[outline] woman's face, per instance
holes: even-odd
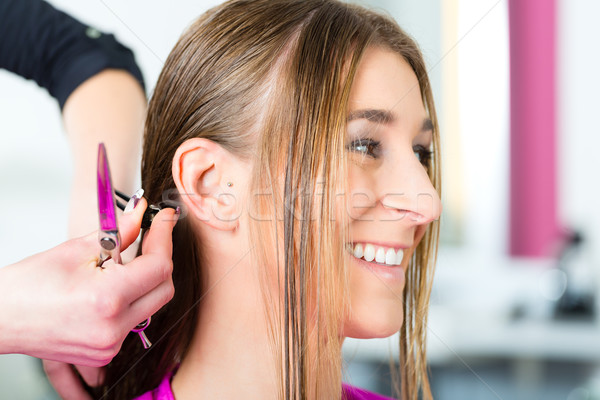
[[[441,209],[440,199],[428,176],[426,166],[432,142],[432,126],[423,103],[417,78],[409,64],[399,55],[387,50],[373,47],[367,50],[359,66],[350,97],[346,144],[349,157],[349,185],[348,206],[350,241],[347,245],[346,259],[349,266],[351,296],[350,300],[351,312],[344,324],[343,335],[349,337],[368,338],[389,336],[400,329],[403,321],[402,296],[408,262],[431,221],[438,219]]]

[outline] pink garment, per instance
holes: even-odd
[[[168,373],[163,379],[157,388],[151,391],[145,393],[133,400],[175,400],[170,384],[173,373]],[[344,382],[342,388],[345,400],[392,400],[392,399],[378,394],[354,387],[345,383]]]

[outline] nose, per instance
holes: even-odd
[[[390,219],[404,219],[415,225],[423,225],[438,219],[441,213],[441,201],[438,193],[434,187],[425,168],[412,153],[408,153],[399,160],[391,160],[387,166],[381,169],[381,173],[377,180],[377,196]]]

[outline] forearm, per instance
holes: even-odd
[[[19,341],[20,336],[15,325],[16,320],[14,314],[14,299],[10,295],[15,284],[12,268],[8,267],[0,268],[0,299],[0,354],[7,354],[19,352],[21,345]]]
[[[141,146],[146,108],[146,99],[140,84],[127,72],[119,70],[105,70],[84,82],[68,97],[63,110],[63,121],[72,151],[74,171],[70,205],[69,237],[79,236],[96,229],[98,224],[96,186],[96,167],[98,143],[104,142],[107,149],[114,187],[124,192],[133,193],[137,185]]]

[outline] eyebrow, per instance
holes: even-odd
[[[388,124],[392,123],[395,119],[394,114],[388,110],[374,109],[362,109],[360,110],[356,110],[350,113],[347,119],[347,123],[353,120],[361,119],[365,119],[371,122],[378,123],[383,123]]]
[[[387,110],[377,109],[362,109],[360,110],[356,110],[350,113],[347,119],[347,123],[348,122],[359,119],[365,119],[369,121],[374,123],[389,124],[393,123],[396,119],[395,115],[391,111]],[[425,118],[421,128],[421,132],[433,131],[433,124],[431,118]]]

